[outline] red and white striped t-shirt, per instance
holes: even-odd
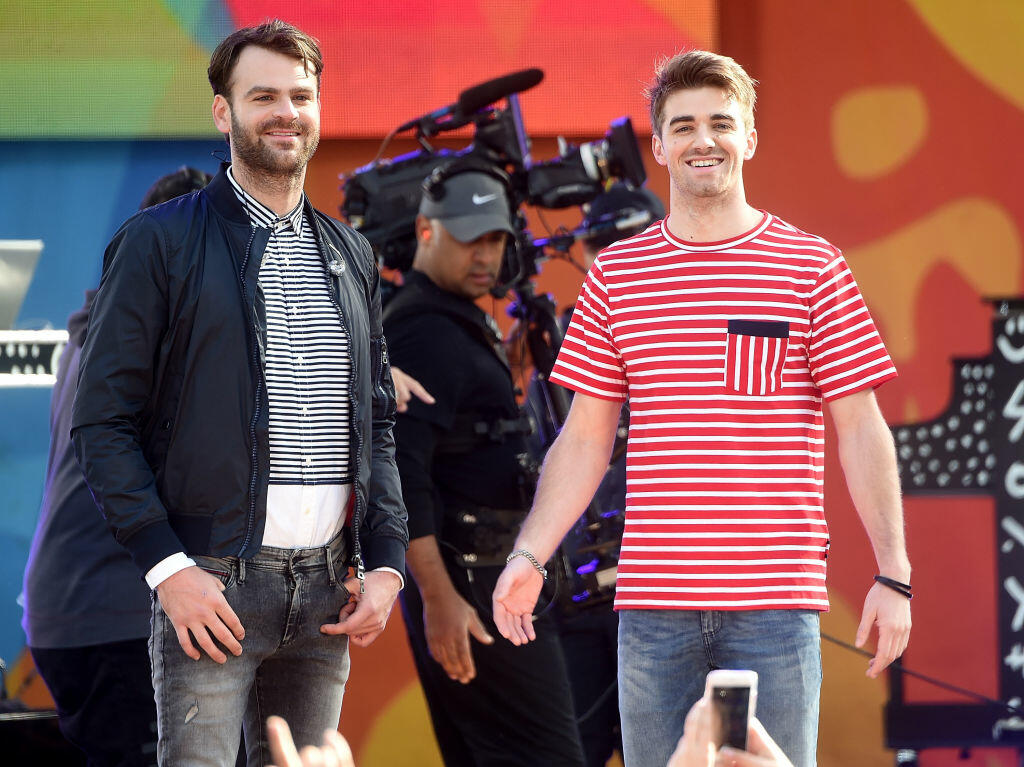
[[[630,399],[627,476],[626,523],[618,570],[616,609],[828,609],[824,563],[830,541],[823,510],[824,436],[822,403],[881,383],[897,375],[840,250],[819,237],[804,232],[767,213],[755,229],[735,239],[714,243],[686,243],[673,238],[664,222],[604,249],[586,278],[551,379],[580,393],[613,400]]]

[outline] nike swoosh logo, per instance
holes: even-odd
[[[473,194],[472,199],[473,203],[477,205],[481,205],[496,199],[498,195],[495,193],[487,195],[481,195]]]

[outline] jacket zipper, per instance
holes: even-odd
[[[258,463],[256,439],[256,426],[260,413],[260,401],[263,383],[263,376],[258,363],[258,346],[255,335],[258,331],[250,316],[251,332],[250,342],[251,346],[251,354],[250,361],[251,369],[257,373],[257,386],[255,396],[254,413],[249,425],[249,433],[251,449],[250,462],[249,504],[246,526],[246,534],[238,556],[241,557],[251,542],[255,519],[255,496],[257,479]],[[239,275],[239,283],[242,294],[243,306],[249,315],[249,310],[246,300],[245,275],[256,231],[255,227],[251,227],[251,232]]]
[[[361,429],[357,428],[355,432],[357,449],[356,454],[356,473],[353,490],[356,494],[356,499],[352,525],[352,533],[354,544],[354,555],[353,560],[356,570],[356,574],[360,584],[360,594],[365,593],[365,566],[361,554],[361,547],[359,539],[359,532],[363,510],[362,508],[363,502],[358,483],[358,463],[362,448]]]
[[[360,586],[360,594],[365,593],[365,567],[361,554],[359,535],[363,510],[363,500],[360,492],[359,475],[359,464],[362,451],[362,434],[360,424],[356,423],[358,411],[353,387],[356,363],[354,356],[350,368],[347,392],[350,404],[350,421],[356,444],[354,455],[353,488],[355,495],[355,503],[352,523],[353,555],[352,561],[355,567]],[[343,331],[349,339],[350,349],[354,349],[355,341],[349,332],[341,306],[335,294],[335,287],[340,285],[340,276],[331,276],[324,247],[329,246],[341,255],[327,239],[314,213],[311,217],[315,224],[320,243],[319,249],[325,268],[325,278],[328,284],[330,298],[337,311]]]

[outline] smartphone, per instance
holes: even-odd
[[[757,693],[757,673],[749,670],[716,669],[707,674],[705,696],[711,702],[712,714],[713,740],[717,748],[726,745],[741,750],[746,750],[749,724],[755,713]]]

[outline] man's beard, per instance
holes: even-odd
[[[308,130],[297,120],[286,123],[271,120],[258,125],[254,131],[250,132],[243,128],[232,111],[231,120],[231,148],[234,158],[252,171],[274,176],[294,177],[302,173],[318,146],[319,134],[316,128]],[[298,131],[300,144],[298,152],[292,156],[275,150],[261,141],[261,137],[264,132],[275,129]]]

